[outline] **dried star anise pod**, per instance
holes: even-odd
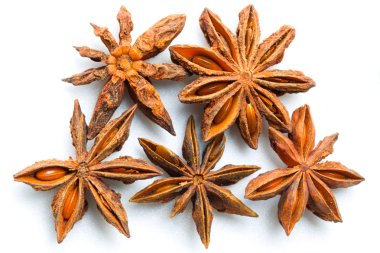
[[[289,70],[266,70],[281,61],[285,51],[295,36],[295,29],[286,25],[259,44],[260,32],[257,12],[251,4],[239,13],[239,23],[236,36],[223,24],[218,16],[206,8],[200,18],[200,26],[211,48],[189,45],[177,45],[170,47],[171,55],[173,62],[179,63],[188,70],[201,76],[196,80],[186,86],[179,95],[180,101],[184,103],[203,103],[207,104],[205,109],[201,127],[203,140],[207,141],[228,129],[236,121],[241,134],[246,143],[252,148],[257,148],[258,142],[262,127],[262,114],[268,120],[271,125],[282,131],[290,132],[290,119],[286,109],[277,96],[286,93],[304,92],[314,86],[314,81],[299,71]]]
[[[173,64],[153,64],[143,61],[149,58],[153,57],[163,51],[182,30],[186,19],[185,15],[171,15],[159,21],[140,36],[137,39],[133,45],[131,45],[131,33],[133,26],[131,15],[123,5],[117,16],[120,26],[119,39],[119,45],[108,29],[92,24],[95,35],[99,37],[108,49],[110,54],[83,46],[84,47],[75,47],[82,57],[87,57],[96,62],[102,62],[107,65],[97,68],[92,68],[62,80],[77,85],[81,85],[88,84],[97,80],[107,80],[99,95],[89,126],[87,137],[93,139],[106,124],[120,104],[124,95],[124,89],[126,84],[129,93],[133,100],[137,103],[144,114],[154,122],[175,136],[175,133],[171,119],[162,102],[158,93],[148,78],[159,80],[167,79],[172,80],[181,80],[187,75],[186,71],[180,66]]]
[[[159,166],[172,177],[158,180],[153,183],[134,195],[130,201],[135,202],[160,202],[165,203],[179,196],[174,206],[170,215],[172,217],[184,211],[191,199],[193,203],[193,219],[196,225],[200,238],[207,249],[210,239],[211,224],[213,217],[212,207],[221,212],[241,215],[253,217],[257,217],[257,214],[245,205],[228,190],[221,186],[231,185],[248,176],[260,168],[256,166],[236,165],[226,165],[222,169],[215,171],[211,171],[219,160],[224,152],[225,142],[225,138],[223,134],[217,136],[208,144],[203,155],[203,162],[201,162],[199,146],[194,125],[193,117],[190,117],[187,124],[186,133],[184,138],[182,152],[186,162],[170,150],[149,140],[141,138],[139,139],[140,143],[149,159],[155,164]]]
[[[331,161],[319,162],[333,152],[333,146],[338,137],[337,133],[330,136],[326,137],[315,147],[315,131],[308,105],[299,108],[293,113],[291,122],[292,128],[288,138],[272,127],[269,128],[269,135],[271,146],[288,168],[279,168],[260,175],[254,179],[247,185],[245,197],[252,200],[261,200],[270,198],[278,194],[282,195],[278,205],[278,218],[288,236],[295,225],[301,219],[306,207],[322,219],[327,221],[340,222],[342,221],[334,195],[331,189],[336,188],[353,186],[363,181],[365,179],[354,171],[349,169],[340,163]]]
[[[112,161],[100,162],[114,152],[120,150],[129,135],[129,129],[135,111],[136,105],[116,119],[111,120],[99,134],[92,148],[88,153],[86,148],[87,140],[86,136],[87,130],[85,118],[81,111],[79,103],[75,101],[74,113],[71,122],[71,133],[76,153],[76,161],[70,157],[66,162],[54,159],[37,162],[14,175],[14,180],[31,185],[36,190],[49,190],[58,186],[62,186],[55,196],[52,203],[52,209],[55,220],[55,227],[57,234],[57,242],[61,242],[77,221],[81,219],[87,207],[87,203],[85,199],[85,189],[89,190],[94,198],[100,213],[104,216],[105,220],[115,227],[125,236],[129,237],[129,232],[126,213],[120,201],[120,195],[108,187],[100,178],[107,178],[117,180],[127,183],[132,183],[137,180],[150,178],[163,173],[142,160],[129,157],[120,157]]]

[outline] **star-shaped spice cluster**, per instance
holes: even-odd
[[[185,23],[185,15],[171,15],[159,21],[140,36],[137,39],[133,45],[131,45],[131,33],[133,26],[131,15],[123,5],[117,16],[120,25],[119,40],[119,44],[108,29],[92,24],[95,35],[99,37],[105,45],[109,51],[109,54],[104,52],[86,47],[75,47],[82,57],[87,57],[96,62],[103,62],[105,66],[90,69],[63,80],[76,85],[82,85],[91,83],[97,80],[107,80],[99,95],[89,126],[87,137],[93,139],[106,124],[120,104],[124,95],[125,85],[131,97],[138,105],[144,114],[154,122],[175,136],[175,133],[171,119],[162,102],[158,93],[148,78],[159,80],[167,79],[172,80],[181,80],[187,75],[186,71],[181,67],[175,64],[152,64],[144,61],[163,51],[182,30]]]
[[[81,219],[87,208],[87,203],[85,199],[85,193],[86,189],[91,193],[100,212],[106,220],[123,234],[129,238],[128,220],[126,213],[120,201],[120,195],[108,187],[100,178],[106,178],[121,181],[128,184],[138,180],[150,178],[161,174],[161,172],[142,160],[129,157],[121,157],[111,161],[101,162],[112,153],[121,149],[128,136],[136,105],[124,113],[118,118],[111,120],[99,133],[91,150],[87,153],[87,126],[78,101],[75,101],[74,112],[71,121],[71,133],[76,153],[76,160],[70,159],[63,161],[54,159],[37,162],[14,175],[14,180],[31,185],[35,190],[49,190],[56,187],[62,186],[55,195],[52,204],[52,209],[55,220],[55,227],[57,234],[57,242],[61,242],[77,221]]]
[[[246,143],[252,148],[257,148],[258,140],[262,127],[262,115],[268,120],[271,126],[286,132],[290,131],[290,119],[286,109],[277,96],[286,93],[304,92],[314,86],[314,81],[299,71],[287,70],[267,69],[282,61],[285,50],[295,37],[295,30],[291,27],[286,25],[260,43],[260,30],[257,12],[251,4],[239,13],[239,24],[235,35],[223,24],[218,16],[206,8],[200,18],[200,26],[211,48],[189,45],[175,45],[170,48],[172,60],[192,72],[201,76],[186,86],[179,95],[180,101],[184,103],[201,103],[208,104],[205,108],[201,127],[203,140],[207,141],[230,128],[233,123],[237,122],[241,134]]]
[[[341,222],[342,220],[334,195],[331,189],[352,186],[361,182],[365,179],[354,171],[349,169],[340,163],[330,161],[320,162],[333,152],[333,146],[338,137],[338,133],[326,137],[315,147],[315,129],[308,105],[299,108],[293,113],[291,122],[292,130],[287,137],[271,126],[269,129],[269,135],[271,146],[288,168],[279,168],[260,175],[248,184],[245,197],[252,200],[257,200],[268,199],[278,194],[282,195],[278,205],[278,218],[286,233],[289,235],[296,224],[303,215],[306,208],[322,219],[328,221]]]
[[[219,135],[208,144],[203,155],[203,162],[200,157],[199,145],[196,134],[193,117],[190,117],[187,124],[186,132],[183,144],[182,152],[186,162],[168,149],[147,139],[139,139],[140,143],[148,157],[153,163],[159,166],[169,174],[170,178],[160,179],[134,195],[130,200],[134,202],[167,202],[179,196],[176,201],[170,216],[172,217],[183,211],[192,199],[193,205],[193,219],[196,225],[200,237],[205,247],[209,247],[211,226],[213,215],[212,207],[221,212],[246,216],[255,217],[258,215],[245,205],[228,190],[222,187],[224,186],[231,185],[248,176],[260,168],[256,166],[236,165],[226,165],[222,169],[215,171],[212,170],[223,154],[225,145],[225,138],[223,134]]]

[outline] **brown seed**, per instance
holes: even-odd
[[[219,33],[217,33],[220,39],[224,46],[224,47],[228,52],[228,53],[232,55],[230,46],[226,39],[225,40],[224,36],[220,35],[222,34],[218,32]]]
[[[67,220],[70,218],[78,201],[79,194],[78,189],[79,188],[75,186],[75,187],[68,195],[65,201],[62,214],[64,219]]]
[[[197,90],[196,94],[199,95],[207,95],[215,93],[225,88],[228,84],[229,83],[212,83],[207,85],[206,85],[201,88]]]
[[[346,178],[345,175],[331,172],[329,171],[323,171],[319,170],[318,173],[324,176],[333,178],[338,179],[344,179]]]
[[[98,149],[99,150],[104,150],[110,142],[112,140],[113,140],[119,129],[117,128],[115,128],[113,129],[109,132],[107,137],[103,140]]]
[[[277,178],[277,179],[270,182],[262,186],[255,191],[260,192],[261,192],[271,189],[275,188],[276,186],[285,180],[285,178]]]
[[[269,99],[263,96],[259,95],[259,96],[261,100],[268,108],[272,110],[273,104]]]
[[[35,173],[35,177],[40,180],[43,181],[50,181],[58,179],[66,175],[68,172],[67,170],[61,167],[51,167],[39,171]]]
[[[245,38],[245,42],[246,56],[248,56],[251,46],[251,43],[250,42],[252,38],[253,32],[252,24],[250,22],[248,29],[247,27]]]
[[[267,98],[263,96],[259,95],[259,96],[261,100],[267,107],[270,111],[278,117],[281,117],[281,113],[280,115],[277,109],[274,105],[274,103]]]
[[[164,146],[160,145],[158,145],[157,147],[156,145],[156,150],[155,150],[157,154],[166,160],[170,162],[175,165],[178,165],[179,163],[176,158],[171,155]]]
[[[114,168],[107,170],[107,172],[118,173],[122,173],[135,174],[139,173],[136,171],[131,169],[121,168]]]
[[[255,132],[256,132],[257,122],[257,116],[254,110],[254,108],[251,104],[247,104],[246,109],[246,113],[247,123],[249,131],[251,134]]]
[[[233,103],[233,99],[234,98],[230,97],[221,108],[217,114],[214,119],[214,123],[217,124],[218,124],[224,120],[228,115],[232,107]]]
[[[111,168],[113,169],[109,169],[108,172],[117,173],[121,173],[125,172],[125,169],[123,168]]]
[[[221,71],[223,70],[216,62],[211,59],[207,57],[201,56],[196,56],[192,58],[192,62],[198,65],[211,70]]]

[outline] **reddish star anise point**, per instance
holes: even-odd
[[[262,130],[262,115],[266,118],[270,125],[281,131],[290,132],[290,120],[287,110],[278,98],[281,94],[288,93],[306,92],[315,85],[314,81],[299,71],[267,69],[282,61],[286,49],[295,37],[295,29],[287,25],[282,26],[279,30],[260,43],[260,30],[257,13],[253,6],[249,5],[239,13],[239,23],[236,35],[229,30],[222,22],[220,18],[210,10],[206,8],[200,16],[200,26],[211,48],[189,45],[175,45],[170,47],[171,56],[173,61],[181,65],[191,72],[199,75],[200,77],[186,86],[179,95],[180,101],[184,103],[198,103],[207,104],[205,109],[201,127],[203,141],[207,141],[224,132],[236,122],[243,138],[250,147],[256,149],[258,144],[258,139]]]
[[[14,180],[31,185],[36,190],[48,190],[61,186],[55,195],[52,203],[52,207],[58,243],[62,242],[77,221],[81,219],[87,209],[85,190],[89,191],[94,198],[99,211],[107,221],[127,237],[129,237],[128,221],[126,213],[120,201],[121,195],[113,191],[103,182],[102,178],[118,180],[124,183],[132,183],[137,180],[147,179],[162,174],[162,173],[144,161],[125,156],[109,161],[102,161],[114,152],[120,150],[128,137],[130,127],[137,105],[133,106],[119,117],[110,121],[100,132],[96,138],[93,147],[87,152],[87,126],[78,101],[76,100],[74,106],[74,112],[70,122],[71,134],[76,153],[76,160],[70,157],[66,162],[54,159],[37,162],[14,175]]]
[[[315,146],[315,130],[311,115],[309,106],[305,105],[294,111],[291,122],[292,130],[287,137],[275,128],[269,127],[269,135],[271,146],[288,168],[279,168],[262,174],[250,181],[246,188],[245,197],[252,200],[257,200],[268,199],[278,194],[282,195],[281,196],[278,207],[278,218],[288,236],[291,232],[295,225],[301,218],[306,208],[322,219],[335,222],[341,222],[342,218],[333,193],[331,189],[335,188],[348,187],[358,184],[364,180],[362,176],[338,162],[326,161],[321,161],[333,152],[333,146],[338,138],[338,134],[336,133],[326,137]]]

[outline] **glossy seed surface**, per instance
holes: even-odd
[[[201,88],[196,92],[198,96],[199,95],[207,95],[215,93],[225,88],[228,84],[229,83],[212,83],[207,85],[206,85]]]
[[[66,175],[69,172],[65,169],[60,167],[50,167],[52,168],[47,168],[36,172],[35,177],[40,180],[43,181],[50,181],[58,179]]]
[[[217,124],[223,121],[228,115],[232,107],[233,103],[233,97],[229,98],[221,108],[217,114],[214,119],[214,123]]]
[[[177,160],[173,157],[172,156],[167,150],[164,146],[160,145],[159,144],[156,148],[156,153],[166,160],[172,163],[172,164],[177,165],[179,164]]]
[[[249,129],[249,131],[251,134],[255,132],[256,131],[257,121],[257,115],[255,113],[254,108],[251,104],[247,104],[246,111],[247,124]]]
[[[195,56],[194,58],[193,56],[192,62],[198,65],[211,70],[221,71],[223,70],[216,62],[209,58],[204,56]]]
[[[64,207],[63,208],[63,212],[62,214],[64,219],[67,220],[70,218],[73,213],[73,212],[78,201],[79,194],[78,189],[78,187],[75,187],[68,195],[65,201]]]

